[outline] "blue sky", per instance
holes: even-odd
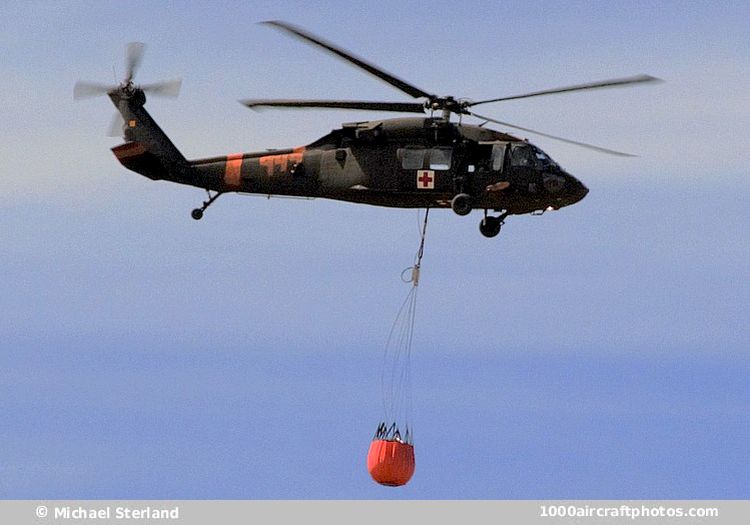
[[[552,3],[442,2],[197,4],[9,3],[1,20],[3,99],[0,254],[0,497],[19,498],[747,498],[750,485],[750,360],[748,356],[748,150],[750,54],[747,3]],[[383,116],[364,112],[250,112],[235,101],[246,97],[408,99],[393,88],[255,22],[278,18],[302,25],[427,90],[479,99],[645,72],[666,79],[663,85],[508,102],[484,111],[504,121],[639,154],[623,160],[529,137],[592,190],[578,205],[539,217],[511,217],[499,238],[487,240],[478,233],[478,215],[431,214],[418,307],[412,370],[417,471],[410,485],[396,490],[376,486],[365,471],[365,453],[380,416],[380,364],[389,327],[408,289],[398,278],[419,244],[416,212],[329,202],[223,196],[198,224],[188,214],[204,197],[197,189],[149,181],[119,166],[109,150],[117,140],[103,136],[114,109],[105,98],[73,104],[72,85],[79,79],[107,82],[123,70],[124,45],[136,39],[149,44],[138,79],[144,82],[183,76],[183,91],[178,101],[149,100],[147,108],[188,158],[305,144],[344,122]]]

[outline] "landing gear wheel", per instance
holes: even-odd
[[[486,216],[480,222],[479,227],[481,234],[486,237],[491,238],[497,236],[500,232],[503,223],[498,217]]]
[[[222,193],[218,192],[212,196],[210,190],[206,189],[208,196],[208,200],[204,201],[202,207],[192,210],[191,216],[194,220],[198,220],[202,219],[204,212]]]
[[[459,193],[453,197],[451,203],[451,207],[454,212],[460,216],[464,216],[470,213],[472,209],[472,200],[471,196],[465,193]]]

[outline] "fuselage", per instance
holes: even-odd
[[[144,108],[145,98],[142,90],[126,86],[108,94],[124,118],[123,135],[125,142],[112,150],[125,167],[155,180],[167,180],[223,193],[232,192],[333,199],[381,206],[411,208],[450,207],[459,213],[452,200],[460,195],[468,209],[500,210],[506,215],[526,213],[571,205],[583,198],[588,190],[537,147],[514,136],[483,127],[453,122],[442,118],[402,118],[346,124],[306,146],[252,153],[240,153],[188,161],[172,143]]]
[[[235,192],[334,199],[390,207],[450,207],[451,198],[459,192],[472,195],[474,208],[504,210],[511,214],[522,214],[552,208],[556,209],[578,202],[588,191],[583,184],[566,172],[536,146],[510,135],[482,127],[455,123],[433,118],[403,118],[347,124],[306,146],[281,150],[228,155],[190,161],[190,166],[199,174],[200,186],[220,192]]]

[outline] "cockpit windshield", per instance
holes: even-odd
[[[533,167],[537,169],[545,169],[552,166],[556,166],[555,162],[545,153],[537,147],[530,144],[514,144],[512,148],[511,157],[511,166],[522,167]]]
[[[551,166],[556,166],[556,164],[545,152],[534,146],[530,146],[533,148],[535,155],[537,164],[544,168]]]

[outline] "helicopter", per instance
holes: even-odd
[[[478,114],[473,110],[478,105],[553,94],[657,82],[655,76],[639,75],[478,101],[432,94],[299,27],[280,21],[269,21],[263,23],[337,56],[419,101],[406,102],[335,100],[259,99],[239,101],[250,109],[277,108],[321,108],[416,113],[422,116],[347,123],[305,146],[187,160],[144,108],[147,93],[157,96],[178,96],[181,80],[139,85],[132,80],[145,52],[143,43],[129,43],[126,56],[126,78],[117,86],[78,81],[74,88],[74,99],[106,94],[120,113],[115,125],[125,142],[112,148],[115,157],[126,168],[154,180],[164,180],[205,189],[208,197],[190,216],[198,221],[219,196],[232,192],[276,196],[329,199],[396,208],[449,208],[462,217],[476,209],[484,212],[478,229],[486,237],[497,237],[507,216],[544,213],[577,203],[587,195],[589,189],[534,144],[510,134],[484,127],[492,123],[609,154],[628,157],[633,155],[544,133]],[[464,116],[482,120],[478,125],[463,123]]]

